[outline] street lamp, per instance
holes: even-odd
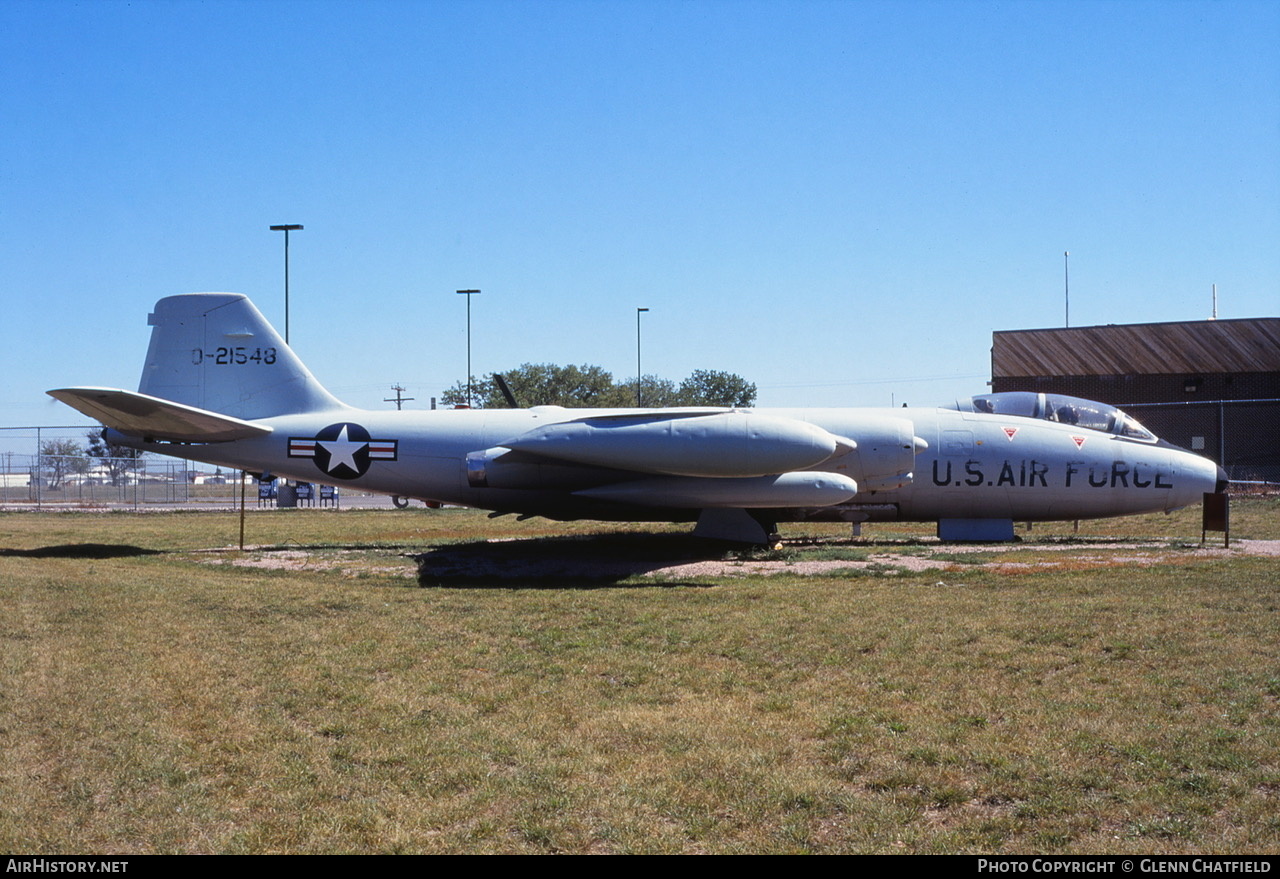
[[[466,290],[456,290],[457,294],[467,296],[467,405],[469,409],[472,405],[472,383],[471,360],[471,310],[470,299],[473,294],[480,294],[482,290],[476,289],[468,289]]]
[[[289,231],[301,231],[304,227],[299,224],[288,224],[284,225],[269,225],[269,231],[283,231],[285,235],[285,317],[285,343],[289,345]]]
[[[637,326],[637,407],[642,407],[642,396],[641,389],[642,383],[641,360],[641,313],[650,311],[650,308],[636,308]]]

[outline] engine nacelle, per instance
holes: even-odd
[[[838,428],[842,435],[854,438],[857,446],[852,452],[819,468],[848,475],[855,480],[862,492],[894,489],[912,483],[916,456],[929,448],[928,442],[915,434],[913,422],[905,418],[870,412],[859,412],[851,410],[847,419],[840,422]]]
[[[470,487],[524,490],[553,490],[572,491],[617,481],[634,475],[627,472],[549,460],[500,447],[467,453],[465,461],[467,481]]]
[[[736,410],[711,414],[673,415],[665,411],[583,419],[546,425],[499,444],[513,450],[558,461],[652,474],[722,478],[762,476],[809,468],[852,450],[856,443],[802,420],[745,410]]]

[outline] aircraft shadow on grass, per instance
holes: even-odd
[[[724,559],[727,545],[682,534],[621,533],[608,535],[563,536],[505,541],[479,541],[441,546],[414,557],[418,564],[418,584],[423,587],[574,588],[595,588],[622,584],[626,580],[682,563]],[[657,577],[650,582],[626,584],[640,587],[705,586],[698,582]]]
[[[35,558],[100,559],[123,558],[160,554],[160,551],[129,545],[101,544],[97,543],[81,543],[56,545],[29,549],[14,549],[0,548],[0,556]]]

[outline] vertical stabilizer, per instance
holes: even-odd
[[[149,318],[152,334],[138,392],[246,420],[338,408],[344,405],[323,388],[246,296],[229,293],[200,293],[161,298]]]

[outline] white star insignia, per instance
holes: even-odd
[[[345,424],[337,438],[329,441],[319,440],[318,444],[326,450],[330,456],[328,472],[333,473],[340,465],[345,465],[352,470],[358,472],[359,468],[355,462],[354,455],[368,445],[367,441],[358,442],[350,441],[347,437],[347,428]]]

